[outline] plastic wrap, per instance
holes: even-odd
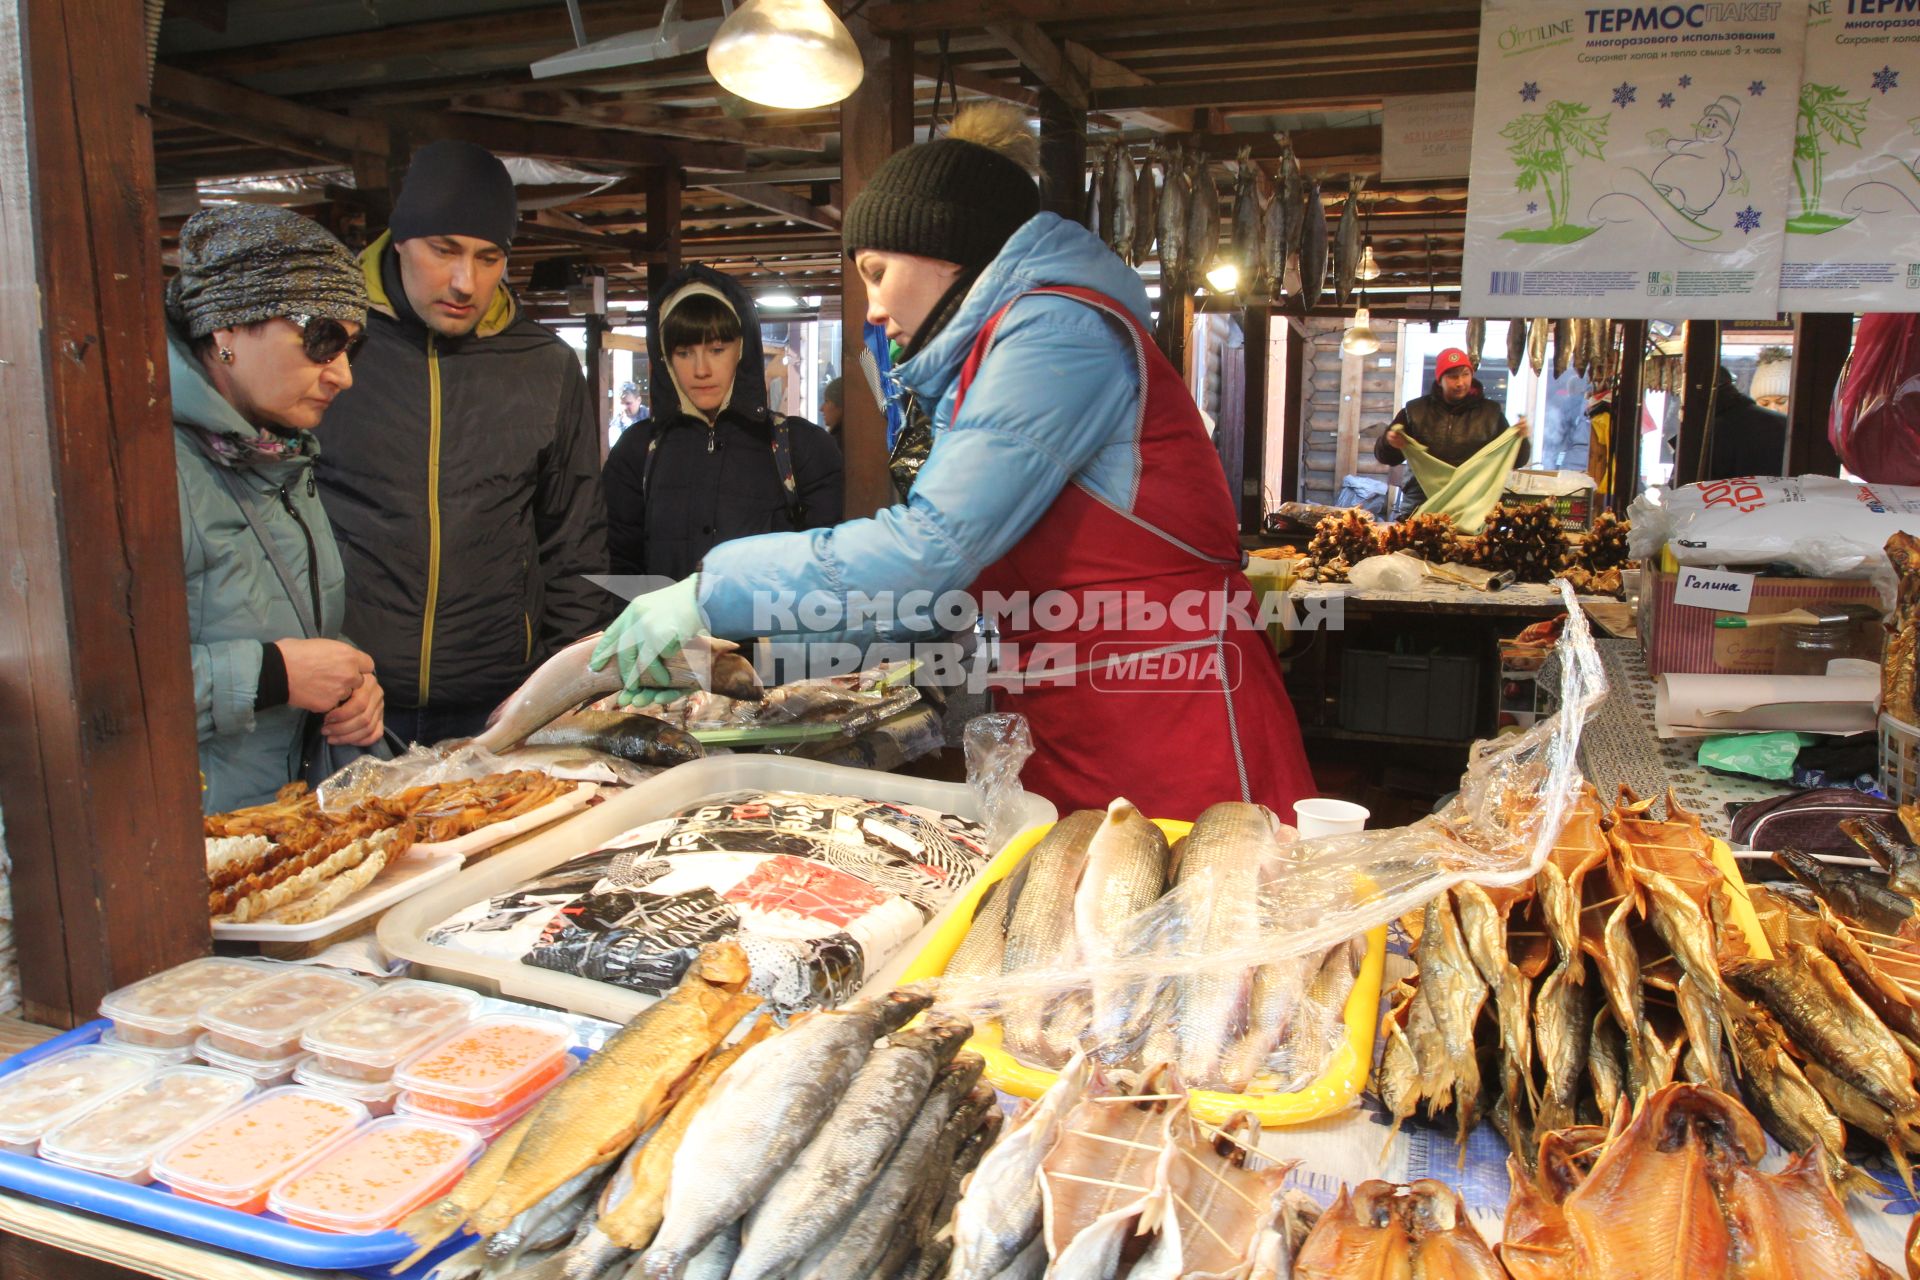
[[[998,850],[1019,834],[1021,803],[1024,792],[1019,773],[1034,750],[1026,718],[1015,713],[990,713],[970,719],[963,732],[963,749],[968,787],[976,797],[990,846]]]
[[[1442,812],[1406,827],[1288,842],[1285,828],[1267,848],[1256,879],[1235,881],[1222,867],[1187,875],[1102,947],[1099,960],[942,980],[941,1004],[1009,1027],[1040,1026],[1055,1049],[1081,1044],[1114,1061],[1157,1056],[1152,1037],[1196,1014],[1190,1003],[1224,997],[1229,1010],[1264,1001],[1268,1017],[1288,1026],[1326,1025],[1344,996],[1338,984],[1341,949],[1370,929],[1394,920],[1458,884],[1517,885],[1532,878],[1546,860],[1583,784],[1577,756],[1583,722],[1605,693],[1605,681],[1590,630],[1569,585],[1561,584],[1570,619],[1558,646],[1563,673],[1561,709],[1524,732],[1475,744],[1459,791]],[[1220,1067],[1225,1079],[1277,1088],[1312,1071],[1314,1051],[1301,1046],[1298,1062],[1250,1061]],[[1259,883],[1251,901],[1227,884]],[[1228,1013],[1226,1026],[1245,1022],[1245,1013]]]
[[[1790,478],[1746,477],[1648,491],[1631,504],[1630,550],[1634,558],[1653,562],[1666,547],[1680,564],[1700,566],[1781,564],[1810,577],[1874,578],[1890,601],[1892,581],[1882,550],[1895,531],[1920,532],[1920,488],[1862,484],[1833,477],[1810,475]]]
[[[855,674],[797,681],[769,689],[760,702],[746,702],[702,691],[675,702],[648,709],[645,713],[699,735],[719,731],[783,730],[800,726],[817,726],[834,731],[829,741],[845,742],[920,703],[920,693],[908,680],[918,663],[883,664]],[[753,745],[751,732],[722,740],[739,745]]]
[[[942,749],[946,743],[941,714],[931,705],[917,704],[860,733],[850,741],[842,738],[774,746],[768,749],[771,754],[787,754],[837,765],[888,771]]]
[[[410,788],[471,780],[516,769],[516,763],[477,746],[465,745],[450,750],[415,744],[407,752],[388,761],[362,755],[319,786],[317,796],[322,812],[342,814],[367,801],[400,793]]]
[[[1829,431],[1830,440],[1848,470],[1873,484],[1920,485],[1920,314],[1868,314],[1861,318],[1851,355],[1832,403]]]

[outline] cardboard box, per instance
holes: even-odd
[[[1671,673],[1708,674],[1764,674],[1772,672],[1780,628],[1721,629],[1714,624],[1717,617],[1736,616],[1727,611],[1674,603],[1677,573],[1652,568],[1644,573],[1638,620],[1639,631],[1651,676]],[[1754,582],[1748,618],[1806,608],[1857,603],[1880,607],[1880,597],[1870,581],[1863,579],[1821,579],[1759,576]]]
[[[1501,501],[1510,505],[1526,505],[1544,501],[1551,502],[1556,515],[1565,529],[1584,532],[1591,529],[1595,513],[1595,482],[1583,472],[1516,470],[1509,474]]]

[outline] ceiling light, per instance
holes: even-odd
[[[1210,289],[1219,294],[1233,293],[1238,287],[1240,282],[1240,270],[1236,263],[1225,260],[1218,262],[1206,271],[1205,278]]]
[[[746,0],[722,25],[708,48],[707,66],[717,82],[736,96],[758,104],[781,109],[815,108],[839,102],[852,93],[862,80],[863,63],[849,31],[823,0]]]
[[[760,308],[780,311],[797,309],[801,302],[791,293],[784,290],[776,290],[758,296],[755,301]]]
[[[1375,256],[1370,240],[1364,245],[1361,258],[1356,268],[1355,274],[1357,279],[1363,281],[1371,281],[1380,277],[1381,269]]]
[[[1371,328],[1369,310],[1363,307],[1356,310],[1352,325],[1345,331],[1341,343],[1343,353],[1356,356],[1370,355],[1380,349],[1380,341]]]

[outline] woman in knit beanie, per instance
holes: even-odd
[[[341,558],[311,475],[317,448],[311,435],[335,397],[349,386],[368,306],[363,276],[353,256],[319,224],[279,207],[240,205],[206,209],[187,220],[180,234],[179,269],[166,288],[170,371],[204,808],[209,814],[268,800],[290,780],[319,777],[382,737],[384,697],[368,655],[339,638],[346,608]]]
[[[1236,504],[1190,394],[1150,339],[1150,304],[1141,278],[1082,226],[1040,210],[1031,127],[1009,107],[963,110],[947,136],[895,153],[847,207],[844,246],[867,288],[867,315],[903,352],[892,389],[931,417],[934,444],[904,503],[829,531],[745,538],[712,549],[693,578],[635,601],[602,641],[597,657],[619,656],[630,685],[648,684],[647,665],[689,636],[823,638],[850,624],[832,609],[855,599],[894,603],[895,612],[861,635],[908,639],[933,630],[916,592],[1014,598],[1029,604],[998,615],[997,707],[1027,716],[1035,748],[1021,781],[1065,812],[1127,798],[1153,817],[1191,819],[1216,801],[1257,801],[1281,813],[1314,791],[1293,713],[1241,567]]]

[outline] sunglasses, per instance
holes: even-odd
[[[327,365],[344,353],[350,365],[364,345],[367,335],[364,329],[351,334],[342,322],[329,318],[300,315],[290,315],[285,317],[301,331],[305,356],[317,364]]]

